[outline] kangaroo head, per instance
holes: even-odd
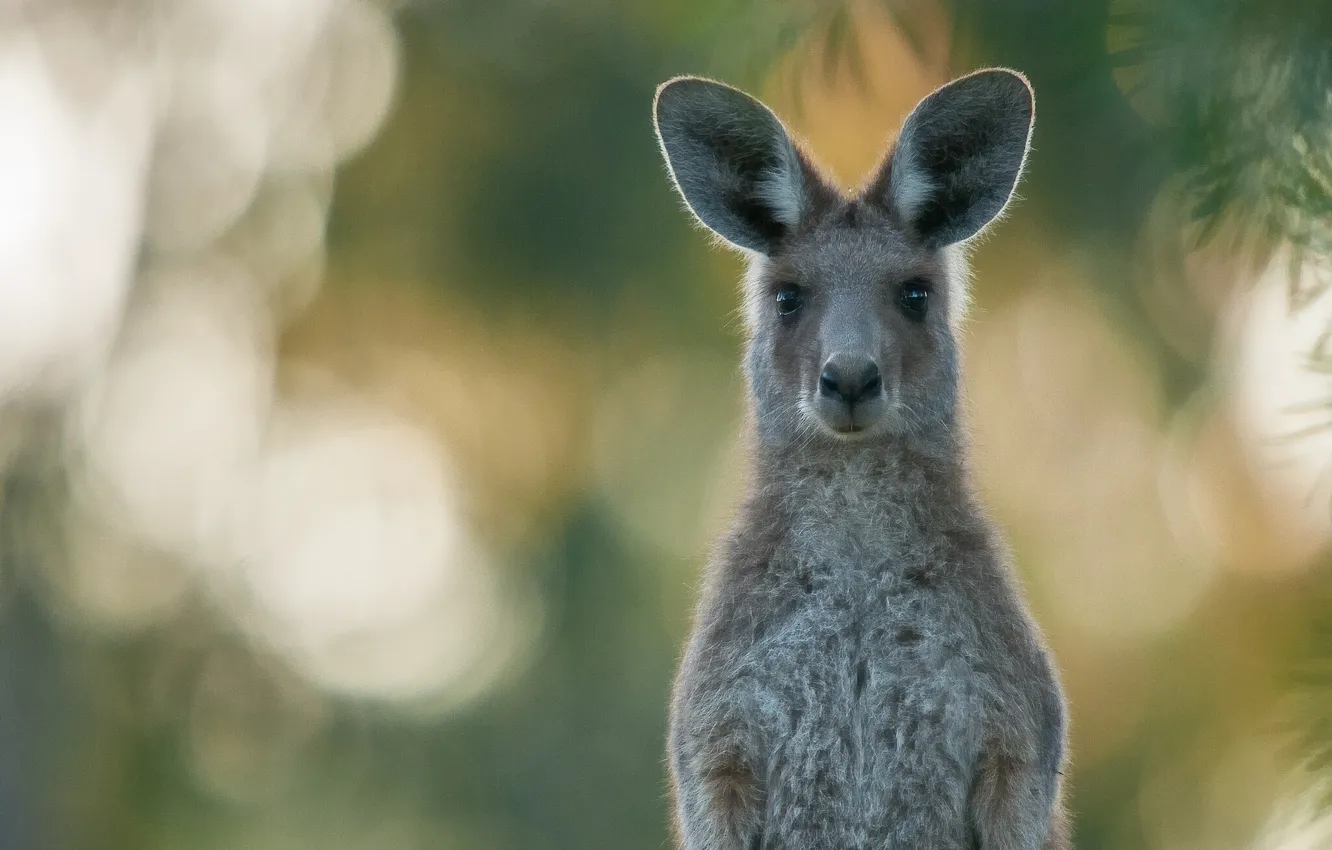
[[[887,435],[948,430],[955,411],[959,368],[956,333],[966,302],[964,245],[1004,211],[1023,168],[1034,117],[1033,94],[1024,76],[995,68],[962,77],[924,98],[907,118],[895,144],[863,189],[849,197],[831,184],[767,106],[732,87],[695,77],[674,78],[658,88],[654,110],[658,138],[676,187],[699,222],[752,259],[744,290],[749,342],[745,367],[761,433],[766,440],[864,440]]]

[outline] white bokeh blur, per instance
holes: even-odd
[[[1328,414],[1332,393],[1332,351],[1327,334],[1332,322],[1332,267],[1325,259],[1309,258],[1300,265],[1295,282],[1291,280],[1289,252],[1276,253],[1254,286],[1235,301],[1232,314],[1234,395],[1237,422],[1243,433],[1247,457],[1268,498],[1277,505],[1287,534],[1307,558],[1332,539],[1332,471],[1327,460],[1332,454],[1332,415]],[[1318,292],[1309,303],[1296,306],[1291,292]]]
[[[1305,774],[1296,774],[1285,779],[1285,795],[1279,799],[1251,846],[1251,850],[1321,850],[1332,845],[1332,815],[1328,814],[1326,806],[1329,790],[1325,783]]]
[[[19,31],[0,35],[0,183],[7,187],[0,195],[0,377],[0,400],[48,396],[69,391],[73,385],[92,376],[115,336],[134,271],[134,260],[142,227],[145,176],[156,125],[151,78],[145,69],[126,63],[106,69],[106,85],[92,96],[78,102],[62,93],[58,73],[35,33]]]
[[[438,709],[482,692],[518,653],[538,616],[531,598],[509,587],[469,525],[466,485],[439,434],[411,421],[410,414],[341,390],[297,399],[277,389],[279,334],[316,295],[323,267],[324,231],[336,168],[372,140],[392,107],[399,62],[395,26],[382,6],[363,0],[175,0],[144,10],[128,28],[93,4],[54,2],[0,24],[0,412],[44,407],[63,411],[65,458],[72,489],[47,583],[71,624],[114,633],[162,626],[195,598],[317,691]],[[193,697],[193,747],[206,785],[244,789],[258,764],[220,720],[224,700],[263,699],[264,686],[246,690],[235,661],[208,665]],[[282,715],[291,700],[263,703]]]

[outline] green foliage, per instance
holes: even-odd
[[[1158,138],[1182,177],[1200,242],[1211,238],[1226,218],[1236,219],[1244,235],[1266,246],[1284,242],[1322,256],[1332,251],[1332,154],[1326,141],[1332,134],[1332,17],[1326,4],[1232,0],[1169,0],[1110,15],[1110,23],[1132,32],[1127,45],[1112,54],[1116,65],[1134,70],[1138,80],[1129,93],[1150,103],[1149,110],[1159,119]]]

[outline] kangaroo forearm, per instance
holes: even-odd
[[[983,770],[973,802],[973,817],[980,842],[980,850],[1061,850],[1066,844],[1066,829],[1059,797],[1058,775],[1039,768],[1011,764],[998,766],[990,765]]]
[[[680,842],[683,850],[754,850],[757,846],[755,839],[761,832],[762,793],[750,772],[738,766],[709,766],[700,771],[687,768],[677,771],[676,783]]]

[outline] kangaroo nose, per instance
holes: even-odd
[[[873,360],[858,358],[840,358],[835,356],[826,363],[820,375],[820,390],[823,395],[843,400],[846,404],[851,405],[862,399],[876,395],[882,389],[882,380],[879,368]]]

